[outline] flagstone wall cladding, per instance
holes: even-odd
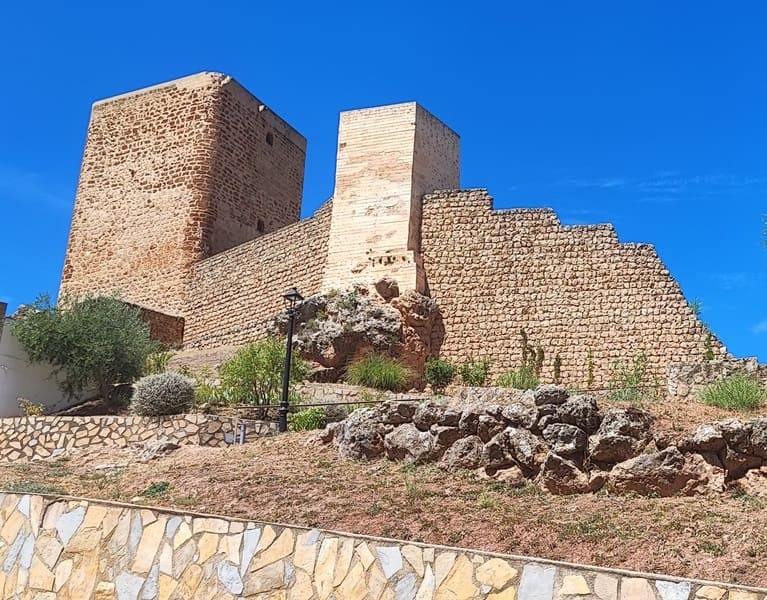
[[[69,449],[104,445],[122,447],[157,439],[165,438],[180,444],[188,444],[208,446],[224,446],[233,442],[238,420],[232,417],[201,414],[188,414],[162,417],[116,416],[32,416],[0,419],[0,460],[30,459],[35,457],[44,458],[59,454]],[[262,431],[259,424],[249,423],[249,432]]]
[[[430,292],[441,309],[444,329],[432,343],[446,358],[459,362],[473,358],[490,357],[493,375],[521,366],[520,328],[524,328],[532,346],[541,346],[546,354],[542,378],[552,381],[554,357],[560,354],[562,382],[573,385],[586,385],[590,350],[594,366],[594,386],[606,383],[615,360],[628,360],[641,353],[648,357],[649,376],[662,382],[668,363],[704,358],[707,331],[687,303],[679,287],[650,244],[620,244],[612,225],[562,226],[553,211],[546,209],[493,210],[493,198],[483,189],[438,192],[424,197],[422,239],[424,267]],[[717,339],[712,340],[717,356],[727,354]]]
[[[123,299],[168,314],[183,316],[188,283],[193,263],[268,232],[274,231],[299,220],[306,140],[229,76],[217,73],[202,73],[94,103],[91,113],[61,285],[61,295],[120,294]]]
[[[185,325],[185,347],[192,348],[242,344],[266,336],[268,323],[284,308],[282,294],[294,285],[305,297],[320,291],[327,250],[332,204],[330,200],[318,210],[313,217],[238,246],[195,265]]]
[[[415,599],[420,600],[552,600],[582,598],[601,600],[764,600],[767,590],[594,568],[508,556],[268,524],[86,500],[28,495],[4,494],[0,498],[0,586],[3,598],[45,600],[124,600],[153,599],[166,600],[259,598],[361,600]]]

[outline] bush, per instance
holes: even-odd
[[[169,361],[172,356],[172,352],[163,350],[151,353],[147,358],[145,362],[144,375],[156,374],[166,372]]]
[[[270,337],[261,341],[252,343],[244,347],[231,359],[224,364],[220,371],[222,387],[228,397],[246,403],[256,405],[276,404],[280,401],[285,355],[285,343],[277,338]],[[309,374],[309,364],[294,354],[292,355],[290,381],[293,383],[303,381]]]
[[[760,407],[767,396],[767,388],[754,378],[743,374],[734,374],[704,388],[699,396],[704,403],[721,408],[737,410],[748,410]]]
[[[528,367],[523,367],[518,370],[514,370],[508,371],[500,376],[497,383],[499,386],[524,390],[535,389],[540,385],[540,380],[534,371]]]
[[[463,383],[468,386],[483,386],[487,380],[490,363],[489,359],[485,358],[482,359],[470,361],[460,366],[459,371]]]
[[[430,385],[435,392],[440,393],[453,381],[457,371],[456,367],[448,361],[440,359],[430,359],[426,361],[424,377],[426,383]]]
[[[630,362],[616,361],[613,366],[609,383],[609,396],[611,400],[620,401],[636,402],[640,400],[644,393],[643,387],[647,385],[646,376],[648,358],[643,354],[638,354]]]
[[[142,416],[156,416],[180,414],[189,411],[194,401],[194,389],[192,380],[177,373],[162,373],[143,377],[135,385],[130,410],[135,414]]]
[[[413,374],[409,367],[397,360],[381,354],[373,353],[349,366],[347,373],[347,378],[350,383],[382,390],[399,391],[406,389],[411,382]]]
[[[46,362],[52,365],[56,374],[60,376],[62,391],[70,397],[95,387],[104,401],[109,400],[115,384],[132,382],[142,374],[148,355],[156,350],[156,344],[150,340],[148,326],[140,317],[140,310],[113,297],[88,297],[76,302],[52,305],[49,296],[43,295],[21,317],[15,320],[12,326],[14,334],[32,362]]]
[[[319,407],[313,407],[294,413],[288,415],[289,425],[290,431],[303,431],[320,429],[325,427],[327,421],[325,411]]]

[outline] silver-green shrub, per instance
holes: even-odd
[[[179,414],[188,412],[194,402],[194,387],[191,379],[180,374],[170,372],[145,376],[135,383],[130,409],[133,413],[142,416],[157,416]]]

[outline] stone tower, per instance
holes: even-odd
[[[60,290],[61,295],[118,293],[125,300],[171,315],[183,315],[193,263],[299,220],[306,146],[305,138],[227,75],[206,72],[97,102],[92,109]]]
[[[402,104],[342,112],[340,118],[336,174],[328,252],[323,281],[323,289],[343,288],[355,283],[369,284],[385,275],[397,279],[401,289],[424,290],[425,284],[420,253],[420,236],[422,196],[435,190],[459,188],[459,137],[444,124],[417,104],[412,102]]]

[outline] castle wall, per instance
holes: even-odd
[[[184,337],[186,348],[210,348],[224,345],[241,344],[266,336],[268,322],[284,308],[282,296],[288,288],[295,286],[305,297],[320,291],[327,252],[332,202],[328,202],[313,217],[233,248],[196,264],[191,282]]]
[[[401,289],[421,289],[417,251],[422,195],[433,190],[457,187],[459,182],[459,141],[457,135],[415,102],[343,112],[340,118],[336,178],[329,246],[323,289],[350,287],[354,283],[370,284],[385,275],[398,279]]]
[[[193,264],[213,254],[298,220],[306,140],[229,77],[214,73],[203,73],[99,102],[93,106],[85,148],[61,286],[61,295],[106,294],[119,293],[124,300],[167,314],[182,315]]]
[[[482,357],[491,357],[493,375],[521,365],[520,328],[525,328],[532,346],[540,345],[546,354],[542,378],[552,381],[554,356],[561,355],[561,377],[565,384],[584,386],[588,378],[589,350],[594,364],[594,386],[607,382],[614,361],[645,353],[651,375],[662,382],[668,363],[703,359],[707,332],[691,310],[680,289],[650,244],[620,244],[611,225],[562,227],[554,213],[547,209],[494,211],[492,199],[484,189],[435,193],[424,199],[422,238],[424,267],[430,292],[441,308],[444,330],[438,328],[433,343],[448,360],[459,362]],[[714,351],[721,356],[726,353],[717,340],[713,339]]]

